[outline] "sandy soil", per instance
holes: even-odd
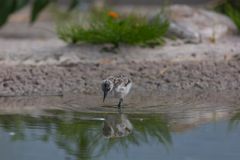
[[[69,92],[88,94],[92,94],[94,95],[100,92],[100,81],[112,73],[128,73],[134,83],[134,90],[141,92],[168,91],[185,90],[189,89],[196,90],[208,90],[223,91],[227,90],[238,91],[240,88],[240,73],[239,75],[240,68],[239,57],[234,57],[236,58],[226,62],[211,62],[207,61],[195,62],[183,62],[170,63],[164,62],[134,62],[110,64],[88,63],[88,64],[60,65],[55,66],[51,65],[43,65],[39,66],[25,65],[9,66],[1,65],[0,76],[0,93],[2,96],[41,95],[62,95]]]

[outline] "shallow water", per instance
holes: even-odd
[[[229,112],[226,110],[211,112],[205,112],[201,116],[194,114],[187,114],[179,113],[176,115],[163,113],[151,114],[117,113],[99,113],[82,113],[73,111],[59,110],[45,110],[43,114],[39,115],[7,114],[0,115],[0,151],[1,159],[6,160],[75,160],[89,159],[98,160],[112,160],[133,159],[144,160],[148,159],[153,160],[161,159],[168,160],[211,160],[215,159],[220,160],[238,160],[240,157],[240,143],[239,139],[240,135],[240,114],[237,110]]]

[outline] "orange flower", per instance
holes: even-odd
[[[119,17],[118,13],[111,11],[109,11],[108,14],[108,16],[113,18],[114,19],[120,18]]]

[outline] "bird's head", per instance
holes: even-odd
[[[102,85],[102,90],[104,95],[103,96],[103,103],[107,95],[113,88],[113,82],[109,80],[105,80],[103,81],[101,87]]]

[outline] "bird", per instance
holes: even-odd
[[[106,138],[112,138],[123,137],[127,136],[132,133],[133,129],[133,125],[132,124],[128,118],[127,115],[120,113],[118,114],[108,114],[104,120],[102,131],[103,136]]]
[[[102,81],[101,86],[103,93],[103,102],[104,102],[107,95],[111,93],[115,98],[119,98],[118,109],[121,109],[121,106],[123,102],[124,97],[128,94],[131,89],[132,85],[132,81],[128,76],[121,74],[117,74],[119,75],[113,75],[108,77]]]

